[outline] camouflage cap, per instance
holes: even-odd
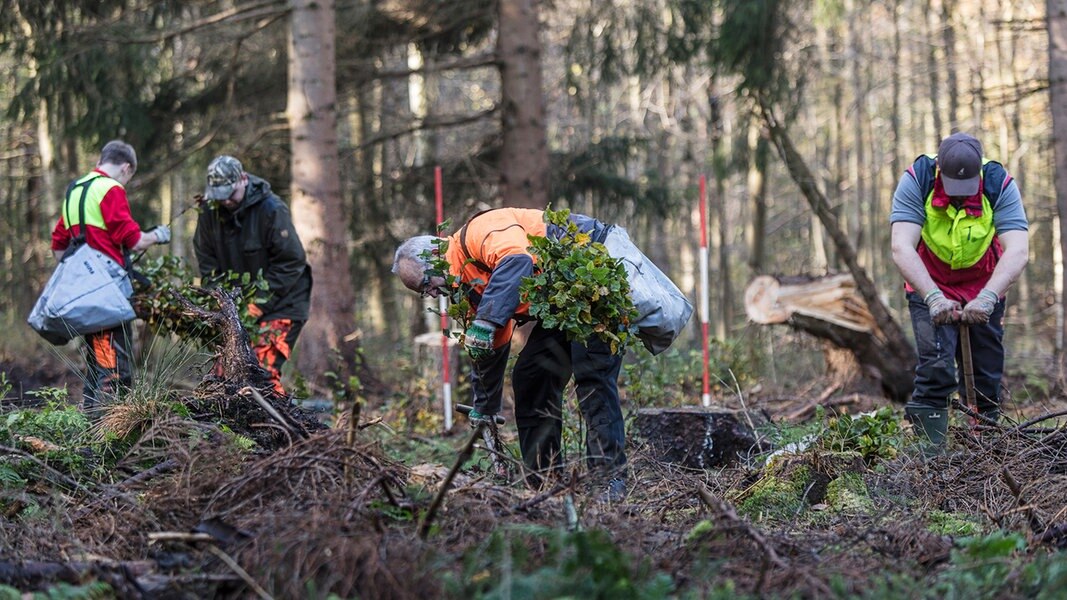
[[[209,164],[207,172],[207,184],[204,194],[205,200],[220,201],[228,199],[233,193],[235,186],[240,180],[244,171],[240,162],[232,156],[220,155]]]

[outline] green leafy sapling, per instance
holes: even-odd
[[[563,233],[558,239],[544,236],[528,236],[530,243],[529,250],[536,260],[536,271],[520,283],[521,302],[529,302],[529,316],[539,319],[545,327],[564,331],[569,340],[589,340],[595,337],[609,344],[613,353],[619,353],[636,341],[633,324],[638,314],[631,300],[627,276],[621,261],[610,256],[604,244],[593,242],[589,233],[579,231],[577,225],[570,220],[570,211],[545,210],[545,221],[562,229]],[[474,319],[474,309],[469,300],[474,287],[486,283],[481,279],[465,282],[451,272],[447,258],[448,240],[440,234],[449,225],[447,221],[440,225],[434,249],[423,255],[429,265],[425,275],[432,277],[442,277],[445,281],[443,292],[450,300],[447,315],[459,326],[455,336],[462,336]]]
[[[631,299],[626,271],[621,261],[610,256],[605,245],[593,241],[589,233],[580,231],[567,210],[556,211],[545,210],[546,223],[559,227],[563,233],[558,237],[529,236],[531,254],[536,257],[537,267],[532,277],[524,278],[520,288],[521,299],[530,305],[529,314],[540,320],[544,326],[564,331],[568,339],[580,341],[598,338],[609,345],[614,353],[619,353],[636,340],[633,324],[638,315]]]

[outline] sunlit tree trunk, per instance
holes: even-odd
[[[1049,76],[1054,162],[1054,175],[1059,231],[1059,255],[1057,259],[1056,271],[1060,278],[1059,287],[1060,294],[1057,316],[1058,331],[1057,340],[1061,381],[1067,371],[1063,342],[1067,321],[1063,316],[1063,309],[1067,302],[1067,286],[1064,281],[1063,257],[1067,255],[1067,184],[1067,0],[1047,0],[1047,15],[1049,42]]]
[[[346,374],[333,360],[333,352],[340,353],[346,364],[355,357],[345,351],[345,337],[354,330],[354,303],[348,256],[346,219],[342,207],[338,162],[335,69],[335,5],[333,0],[291,0],[289,43],[289,80],[287,112],[291,135],[292,165],[292,212],[294,224],[303,241],[315,279],[311,297],[312,310],[299,344],[299,364],[306,377],[320,386],[326,386],[326,373],[330,371]]]

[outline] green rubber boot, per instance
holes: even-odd
[[[928,457],[935,456],[944,452],[948,426],[948,410],[944,409],[925,406],[907,405],[905,409],[905,417],[913,426],[915,432],[923,437],[923,454]]]

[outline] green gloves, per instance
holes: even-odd
[[[934,325],[947,325],[955,323],[959,320],[959,314],[961,310],[961,306],[959,302],[946,298],[940,289],[936,288],[927,294],[924,300],[928,308],[931,319]]]
[[[493,351],[493,339],[496,328],[492,323],[482,320],[475,320],[465,332],[464,337],[464,344],[467,351],[471,358],[476,362],[480,362],[491,355]]]
[[[490,426],[495,426],[495,423],[493,415],[488,415],[481,413],[473,409],[467,415],[469,423],[472,429],[477,427],[480,423],[485,423]]]
[[[963,310],[960,320],[963,323],[970,325],[978,325],[987,323],[999,299],[999,295],[987,288],[983,288],[978,294],[976,298],[967,303]]]

